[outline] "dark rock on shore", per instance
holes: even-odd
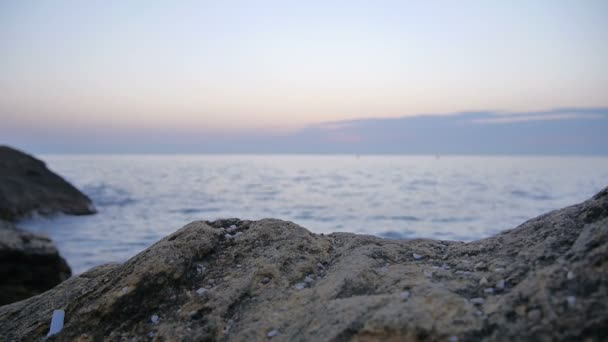
[[[62,178],[48,169],[43,162],[27,154],[6,146],[0,146],[0,219],[11,221],[36,213],[44,214],[61,213],[76,215],[82,215],[96,213],[90,199]]]
[[[71,276],[71,271],[66,262],[59,254],[52,241],[45,237],[20,230],[11,223],[0,221],[0,306],[36,295],[50,289]]]
[[[47,334],[53,309],[65,309],[65,328],[51,339],[59,341],[121,340],[130,341],[158,340],[177,341],[221,340],[240,341],[419,341],[527,340],[532,341],[601,341],[608,335],[608,187],[586,202],[543,215],[493,237],[469,243],[429,240],[398,241],[345,233],[318,235],[289,222],[271,219],[257,221],[225,220],[191,223],[124,263],[102,266],[70,279],[44,294],[0,308],[0,334],[7,340],[38,340]]]

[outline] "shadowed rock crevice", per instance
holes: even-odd
[[[599,341],[606,337],[608,321],[608,196],[597,195],[588,201],[543,215],[493,237],[468,243],[419,239],[398,241],[345,233],[316,235],[293,223],[272,219],[245,222],[237,219],[192,222],[121,265],[102,266],[66,281],[42,295],[0,308],[0,334],[10,340],[38,340],[48,331],[52,309],[66,309],[65,329],[52,339],[59,341],[119,340],[240,341],[272,340],[281,341],[400,341],[405,340],[446,341],[453,337],[462,340],[580,340]]]

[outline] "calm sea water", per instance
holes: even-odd
[[[351,232],[375,235],[388,238],[427,238],[469,240],[485,237],[515,226],[539,214],[584,200],[608,185],[608,157],[582,157],[393,156],[211,155],[42,155],[49,167],[63,176],[91,197],[99,211],[98,215],[75,217],[32,218],[20,224],[27,229],[48,235],[56,241],[62,254],[77,274],[97,264],[127,259],[190,221],[232,217],[255,219],[271,217],[294,221],[316,233]]]

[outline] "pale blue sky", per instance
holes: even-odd
[[[608,107],[608,1],[208,1],[1,1],[0,9],[0,135],[35,138],[40,133],[63,140],[75,131],[103,132],[110,140],[114,130],[137,132],[165,132],[169,136],[198,130],[202,133],[247,134],[253,130],[291,132],[305,126],[322,122],[366,118],[388,118],[420,114],[483,110],[508,112],[546,110],[563,107]]]

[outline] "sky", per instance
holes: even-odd
[[[537,129],[547,129],[550,121],[571,122],[571,116],[582,115],[585,122],[603,121],[605,117],[590,119],[584,110],[605,110],[608,100],[608,0],[497,1],[49,1],[4,1],[0,3],[0,143],[22,145],[41,152],[102,152],[207,151],[219,141],[228,144],[248,140],[247,147],[265,137],[301,137],[303,132],[337,122],[408,119],[426,115],[459,115],[471,112],[510,116],[570,109],[566,119],[559,116],[544,117]],[[296,151],[314,142],[302,140]],[[390,144],[379,148],[380,152],[391,149]],[[513,126],[511,121],[502,119],[502,124]]]

